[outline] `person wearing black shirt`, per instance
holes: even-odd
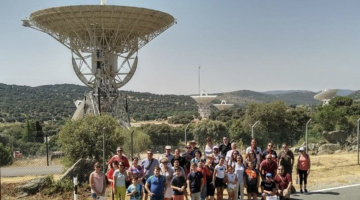
[[[175,168],[175,172],[176,176],[173,179],[171,183],[171,188],[172,188],[174,193],[173,196],[173,200],[184,200],[184,192],[186,192],[186,182],[185,178],[181,175],[181,169],[178,167]]]
[[[231,145],[228,141],[228,138],[227,137],[223,137],[223,145],[222,143],[219,147],[219,150],[222,156],[225,158],[228,151],[231,150]]]
[[[265,200],[267,196],[274,196],[276,193],[276,186],[273,180],[272,179],[272,175],[271,173],[267,173],[266,175],[266,179],[263,181],[261,183],[262,199]]]

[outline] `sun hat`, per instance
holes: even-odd
[[[171,146],[166,146],[165,149],[167,150],[171,150]]]
[[[214,146],[213,149],[219,149],[219,147],[218,146]]]

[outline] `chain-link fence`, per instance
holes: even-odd
[[[57,150],[52,139],[56,139],[52,136],[45,135],[44,137],[29,137],[25,140],[9,141],[7,145],[12,161],[2,166],[2,171],[1,176],[4,177],[27,176],[28,175],[37,175],[58,174],[62,172],[62,166],[60,162],[60,157],[63,156],[63,153]]]

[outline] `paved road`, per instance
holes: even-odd
[[[57,174],[61,174],[63,169],[63,167],[61,166],[42,166],[40,167],[17,167],[5,168],[1,168],[1,176],[4,177],[27,176],[25,175],[40,175]]]
[[[360,185],[358,184],[359,185],[343,188],[332,189],[326,190],[322,190],[311,192],[307,194],[297,194],[291,195],[291,199],[296,200],[341,200],[353,200],[360,199],[359,193],[360,189]]]

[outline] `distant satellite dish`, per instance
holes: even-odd
[[[222,100],[220,104],[213,104],[214,106],[220,110],[225,110],[229,109],[235,105],[233,104],[227,104],[225,100]]]
[[[323,105],[328,105],[330,100],[334,97],[335,97],[338,91],[338,89],[326,89],[324,90],[320,93],[314,96],[314,99],[321,101],[323,101]]]
[[[99,0],[101,1],[101,5],[106,5],[107,1],[108,0]]]

